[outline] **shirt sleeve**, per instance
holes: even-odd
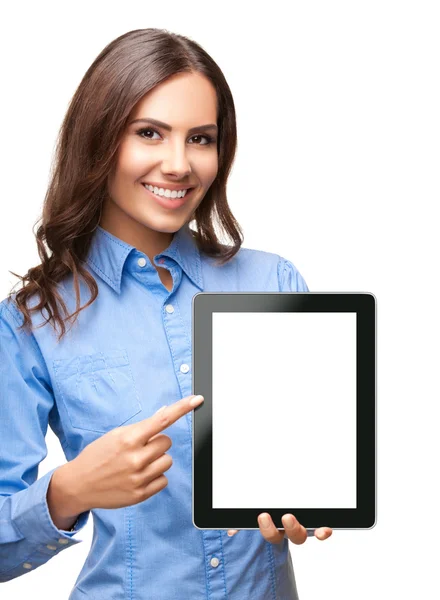
[[[278,273],[279,291],[284,292],[309,292],[309,289],[304,279],[293,263],[279,256],[278,269]]]
[[[46,494],[54,469],[38,479],[38,465],[47,455],[45,437],[49,421],[49,414],[54,404],[54,399],[46,364],[33,334],[17,328],[22,324],[24,317],[14,304],[6,299],[0,305],[0,582],[8,581],[35,569],[66,548],[82,541],[73,539],[73,535],[83,528],[89,517],[90,511],[82,513],[71,532],[58,529],[53,523],[48,508]]]

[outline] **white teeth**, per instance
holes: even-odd
[[[168,189],[160,188],[146,184],[143,184],[148,190],[159,196],[163,196],[169,198],[181,198],[185,196],[188,190],[180,190],[178,191],[174,190],[172,191]]]

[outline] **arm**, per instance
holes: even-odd
[[[47,495],[47,502],[50,515],[55,526],[60,529],[67,531],[73,531],[75,525],[78,520],[80,511],[73,507],[68,491],[70,488],[67,470],[70,463],[68,463],[55,470],[49,484]]]
[[[55,485],[49,495],[53,500],[53,512],[57,525],[53,522],[47,500],[48,489],[53,476],[60,468],[52,470],[38,479],[38,466],[48,453],[45,440],[49,419],[49,414],[54,404],[54,399],[46,366],[34,336],[26,331],[17,329],[22,322],[23,317],[16,307],[5,300],[0,304],[0,582],[8,581],[35,569],[66,548],[81,541],[71,537],[86,524],[90,512],[81,513],[75,532],[58,528],[68,524],[62,519],[69,515],[59,514],[63,501],[57,486],[58,475],[54,480]]]

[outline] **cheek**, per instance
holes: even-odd
[[[200,172],[203,178],[205,185],[209,185],[213,182],[217,175],[218,171],[218,157],[216,153],[214,155],[205,157],[204,163],[199,166],[201,167]]]
[[[141,178],[145,174],[148,169],[148,165],[153,162],[153,156],[138,144],[128,144],[121,149],[119,157],[116,175],[116,179],[120,181],[125,180],[133,180]]]

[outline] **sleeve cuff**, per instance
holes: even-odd
[[[13,519],[24,537],[29,541],[38,545],[51,543],[60,543],[64,545],[72,545],[83,541],[71,538],[84,527],[88,520],[91,511],[82,512],[79,516],[73,531],[66,531],[58,529],[54,524],[51,518],[47,503],[47,490],[53,473],[56,469],[54,468],[43,476],[35,481],[30,487],[15,494],[16,503],[14,509]]]

